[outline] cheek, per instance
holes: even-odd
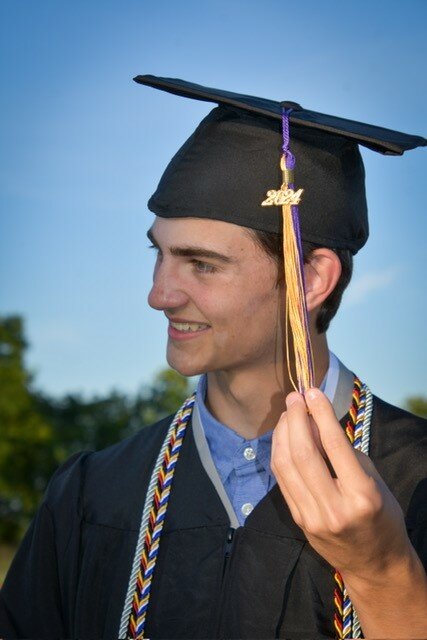
[[[230,295],[226,305],[222,305],[221,310],[217,308],[216,340],[220,346],[231,342],[240,342],[254,340],[259,343],[270,341],[272,337],[277,335],[277,329],[281,322],[282,305],[279,290],[270,291],[260,292],[249,297],[245,296],[245,291]]]
[[[244,311],[244,326],[242,330],[255,337],[258,342],[266,344],[276,340],[281,333],[281,329],[284,319],[284,304],[282,300],[281,290],[277,289],[272,290],[270,284],[270,289],[265,292],[260,293],[255,299],[249,300]]]
[[[277,275],[275,271],[255,271],[248,280],[248,286],[242,292],[241,300],[242,308],[241,314],[250,321],[254,317],[264,316],[276,323],[279,309],[282,307],[283,289],[275,286]]]

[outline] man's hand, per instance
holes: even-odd
[[[272,469],[295,522],[302,528],[310,544],[321,556],[341,573],[357,610],[365,633],[379,637],[426,637],[427,628],[422,620],[422,631],[414,630],[414,621],[409,620],[405,631],[405,618],[398,606],[406,599],[402,589],[408,591],[408,601],[412,602],[414,590],[410,583],[415,579],[421,608],[427,604],[427,585],[422,567],[408,538],[401,508],[368,457],[354,450],[337,419],[330,403],[324,394],[317,389],[310,389],[305,396],[292,392],[287,398],[287,412],[282,415],[273,435]],[[399,614],[397,626],[393,615]]]
[[[350,573],[361,577],[381,571],[405,552],[409,544],[400,507],[367,456],[354,450],[337,419],[327,398],[318,389],[311,389],[306,396],[306,403],[299,393],[291,393],[287,399],[287,412],[283,414],[274,432],[272,454],[272,468],[295,521],[303,530],[313,548],[343,574]],[[311,414],[307,415],[307,406]]]

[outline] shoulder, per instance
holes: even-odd
[[[50,481],[45,498],[45,504],[52,513],[59,517],[65,508],[80,518],[108,526],[115,523],[127,529],[137,525],[129,521],[124,512],[133,513],[133,507],[139,515],[141,497],[143,498],[157,457],[173,417],[169,416],[155,424],[145,427],[137,434],[98,452],[84,452],[76,454],[60,467]],[[123,516],[121,522],[117,523],[116,517],[120,505]]]
[[[124,474],[129,470],[133,469],[136,464],[139,467],[149,465],[151,458],[156,458],[167,432],[173,418],[173,414],[149,426],[144,427],[136,434],[104,449],[96,452],[92,452],[88,461],[87,473],[90,477],[95,476],[99,479],[117,470]]]
[[[423,452],[425,455],[427,444],[427,420],[412,414],[398,407],[392,405],[374,396],[371,430],[371,451],[373,455],[382,458],[399,452],[403,456],[407,455],[411,451],[416,452],[417,460]]]
[[[427,521],[427,480],[426,476],[427,462],[427,420],[412,414],[402,409],[389,404],[374,396],[373,411],[371,424],[370,455],[381,475],[400,503],[404,512],[409,520]]]
[[[390,404],[375,395],[373,396],[374,402],[374,409],[379,419],[390,421],[396,423],[409,423],[414,426],[420,427],[422,429],[426,429],[427,425],[427,420],[419,416],[417,416],[401,408]]]

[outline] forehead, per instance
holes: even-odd
[[[167,246],[182,246],[189,245],[207,249],[213,248],[225,254],[236,256],[240,253],[249,251],[253,253],[260,250],[254,239],[252,231],[246,228],[235,224],[217,220],[194,218],[164,218],[156,217],[150,231],[156,241]]]

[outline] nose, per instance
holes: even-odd
[[[148,296],[148,304],[153,308],[159,310],[175,309],[185,306],[189,299],[185,291],[184,285],[180,279],[179,271],[176,266],[165,259],[156,263],[153,276],[153,285]]]

